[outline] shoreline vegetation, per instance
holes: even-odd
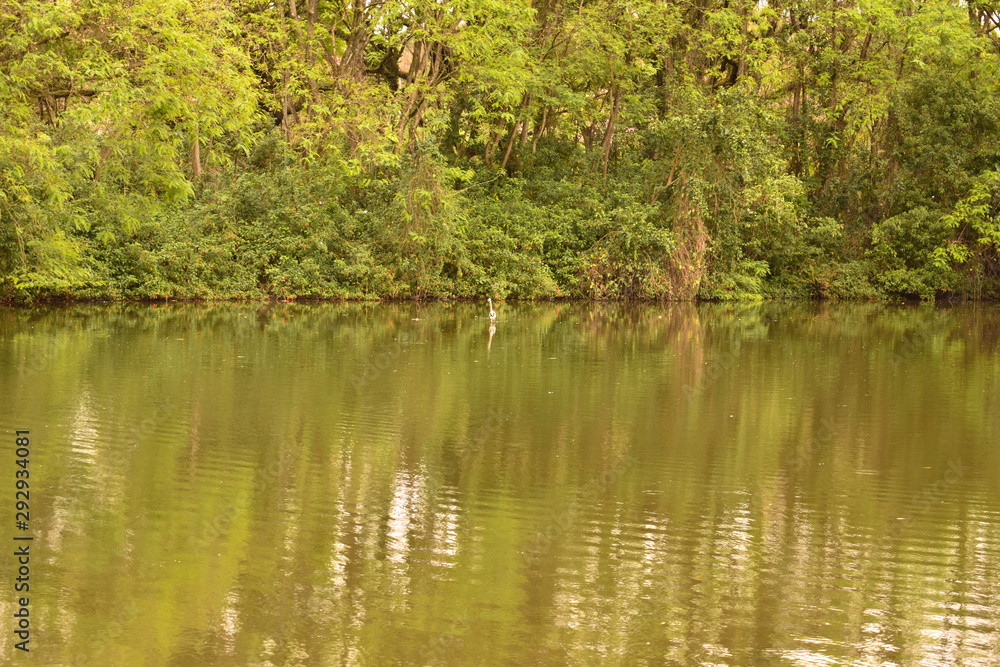
[[[58,300],[212,300],[547,299],[721,301],[776,299],[998,299],[1000,287],[1000,11],[977,0],[754,1],[564,0],[390,0],[360,4],[334,0],[84,0],[69,3],[0,0],[0,300],[19,303]]]

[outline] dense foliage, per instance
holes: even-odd
[[[370,0],[0,0],[0,293],[19,299],[53,296],[170,297],[546,297],[731,299],[785,296],[874,297],[997,296],[1000,292],[1000,11],[984,0],[796,0],[792,1],[554,0]]]

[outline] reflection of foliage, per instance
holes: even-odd
[[[893,654],[923,655],[938,641],[921,630],[938,619],[941,581],[953,595],[993,599],[994,573],[996,525],[976,519],[995,502],[989,476],[972,472],[957,486],[929,495],[953,458],[992,471],[1000,458],[991,444],[996,421],[985,400],[1000,371],[1000,315],[992,308],[790,303],[602,304],[504,304],[502,324],[488,349],[485,310],[474,304],[329,304],[121,305],[10,309],[0,321],[0,394],[18,403],[20,418],[46,422],[49,448],[32,463],[48,486],[38,526],[45,534],[72,525],[40,553],[60,564],[48,575],[64,596],[38,596],[38,615],[69,614],[74,629],[49,646],[61,662],[135,664],[196,650],[200,663],[344,664],[363,654],[366,664],[491,664],[502,650],[524,664],[586,664],[599,640],[617,664],[655,663],[667,651],[690,646],[681,663],[707,645],[724,646],[740,664],[815,624],[817,607],[831,614],[823,636],[853,640],[877,599],[918,622],[893,635]],[[815,649],[844,662],[857,662],[855,645],[845,639]],[[830,587],[829,572],[853,572],[861,552],[872,575]],[[894,583],[917,576],[933,583],[932,595],[894,591]],[[782,630],[748,647],[745,632],[756,636],[762,616]],[[973,641],[946,648],[953,659],[993,647]],[[178,615],[163,613],[165,600],[175,600],[191,633],[178,632]],[[65,595],[96,601],[84,610],[66,609]],[[360,386],[351,380],[375,361],[379,369]],[[552,540],[526,560],[539,532]],[[384,615],[391,623],[356,623]],[[918,513],[929,499],[935,515]],[[698,619],[679,627],[668,618]]]

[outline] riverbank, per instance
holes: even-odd
[[[992,299],[1000,294],[984,260],[941,267],[934,265],[937,239],[920,246],[861,229],[851,233],[833,219],[807,220],[787,228],[761,251],[762,237],[735,245],[713,221],[678,217],[672,209],[642,203],[624,190],[628,179],[617,176],[608,184],[594,174],[567,179],[575,168],[556,152],[538,155],[531,171],[548,177],[476,176],[413,192],[413,173],[403,169],[379,188],[364,188],[332,167],[306,169],[293,162],[272,163],[256,170],[232,170],[203,181],[198,191],[182,202],[147,202],[114,221],[108,209],[81,211],[70,201],[59,216],[87,215],[89,223],[31,244],[20,257],[16,238],[0,286],[2,299],[19,302],[46,300],[260,300],[531,299],[730,301],[789,299],[877,300],[955,298]],[[421,202],[407,207],[405,193]]]

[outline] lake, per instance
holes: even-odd
[[[0,431],[8,545],[19,533],[14,523],[15,429],[31,430],[31,655],[35,665],[991,665],[1000,663],[1000,308],[991,305],[777,304],[726,305],[500,304],[493,334],[484,303],[396,304],[236,304],[102,305],[0,310]],[[13,546],[0,562],[0,659],[15,658],[16,560]]]

